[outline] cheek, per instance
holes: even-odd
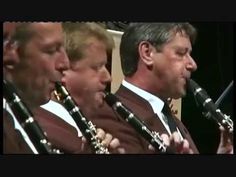
[[[79,84],[80,84],[80,78],[76,75],[72,74],[74,75],[72,75],[65,77],[66,79],[66,85],[68,88],[68,89],[72,90],[76,90],[77,89]]]
[[[56,74],[55,68],[53,64],[53,63],[46,62],[44,66],[42,66],[41,73],[43,76],[44,74],[46,78],[47,77],[51,79],[54,78],[55,72]]]
[[[98,85],[99,74],[96,72],[90,70],[87,72],[82,72],[79,77],[79,79],[81,83],[83,88],[87,90],[94,90]]]
[[[72,75],[70,75],[70,78],[68,78],[70,86],[70,89],[74,92],[78,94],[79,93],[86,95],[87,93],[85,92],[89,92],[90,89],[92,85],[89,85],[92,83],[92,79],[88,77],[83,73],[75,73]]]
[[[170,68],[171,70],[170,69],[171,73],[172,73],[177,77],[179,77],[183,74],[184,70],[184,65],[181,63],[177,63]]]
[[[54,63],[52,61],[40,60],[39,58],[37,59],[33,61],[33,60],[29,63],[29,67],[31,67],[32,71],[32,73],[38,73],[38,75],[43,75],[47,77],[50,77],[55,70]]]

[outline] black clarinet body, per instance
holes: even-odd
[[[112,107],[112,108],[119,116],[127,121],[141,136],[145,139],[159,152],[165,154],[175,154],[175,151],[171,148],[166,146],[163,141],[158,132],[152,131],[150,130],[146,124],[142,121],[130,110],[125,106],[119,100],[114,94],[107,92],[105,93],[105,97],[104,99],[108,105]]]
[[[9,82],[4,79],[3,80],[3,89],[4,97],[7,101],[15,116],[19,122],[22,127],[25,131],[36,149],[39,154],[60,154],[61,152],[57,149],[53,149],[45,134],[37,122],[33,117],[33,115],[29,108],[26,105],[21,99],[17,93],[17,92],[13,85]]]
[[[70,95],[66,88],[60,82],[56,82],[55,89],[56,89],[54,93],[58,101],[62,102],[63,105],[69,113],[73,119],[75,121],[81,132],[85,137],[89,143],[92,149],[95,154],[109,154],[109,152],[107,148],[102,145],[100,141],[96,136],[96,129],[92,122],[88,120],[87,119],[79,108],[74,100]]]
[[[188,82],[188,89],[193,93],[196,100],[199,103],[203,106],[206,111],[210,113],[211,114],[207,114],[212,118],[221,126],[222,126],[231,133],[233,133],[233,122],[230,118],[230,116],[226,116],[228,115],[222,113],[221,111],[212,100],[208,95],[206,91],[199,86],[196,82],[191,79]],[[206,116],[206,114],[202,114],[205,116]]]

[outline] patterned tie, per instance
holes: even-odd
[[[171,113],[171,110],[167,104],[165,102],[162,112],[166,118],[171,132],[172,133],[175,131],[177,131],[176,124],[173,117]]]

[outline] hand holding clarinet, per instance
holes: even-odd
[[[203,114],[204,116],[209,117],[216,121],[218,123],[220,131],[221,131],[221,136],[219,145],[217,151],[218,154],[233,154],[233,122],[228,115],[222,113],[222,112],[212,100],[208,95],[206,91],[199,86],[196,82],[191,79],[190,79],[188,83],[188,88],[194,95],[197,102],[198,103],[203,106],[203,107],[207,112],[207,114]]]

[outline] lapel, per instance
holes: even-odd
[[[121,100],[123,104],[129,108],[133,113],[143,121],[144,121],[150,130],[156,131],[160,133],[161,134],[166,133],[164,134],[168,134],[168,133],[157,114],[154,113],[151,106],[148,102],[138,95],[133,92],[122,85],[121,85],[117,91],[116,96]],[[181,121],[175,116],[173,114],[173,118],[175,122],[183,137],[184,138],[188,140],[190,144],[190,147],[193,149],[194,153],[199,153],[188,131]]]
[[[157,114],[154,113],[151,106],[148,102],[138,95],[131,91],[125,87],[121,85],[116,94],[121,101],[122,101],[124,105],[129,105],[126,107],[130,108],[131,111],[140,118],[140,120],[144,121],[146,125],[151,129],[149,130],[157,131],[161,133],[165,133],[168,134],[168,133]]]

